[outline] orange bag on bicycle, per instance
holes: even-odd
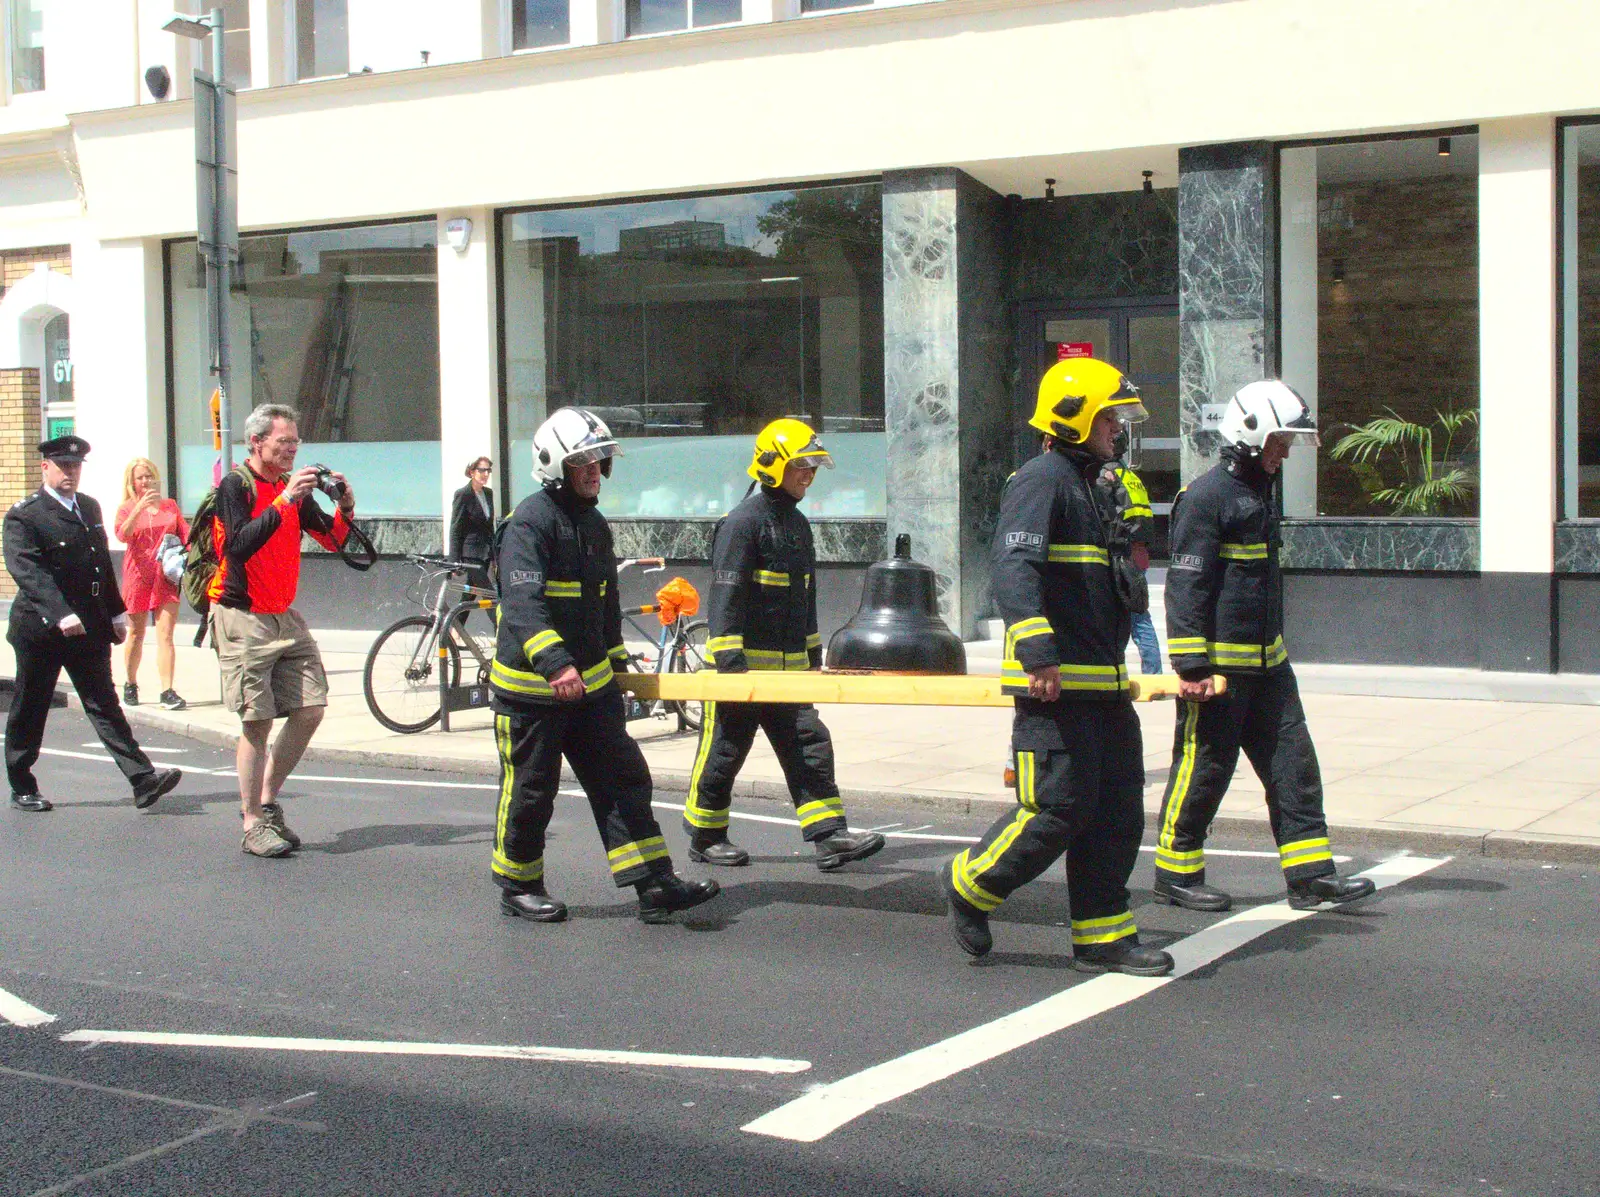
[[[700,597],[694,586],[683,577],[675,577],[656,592],[656,599],[659,606],[658,617],[663,627],[672,624],[679,616],[690,617],[697,613],[700,603]]]

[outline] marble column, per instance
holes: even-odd
[[[1181,476],[1185,484],[1214,464],[1221,441],[1206,425],[1207,409],[1222,406],[1240,386],[1271,374],[1276,329],[1275,292],[1277,221],[1272,197],[1273,147],[1267,141],[1181,148],[1179,159],[1179,268]]]
[[[1004,239],[1000,197],[957,169],[940,169],[887,173],[883,186],[885,413],[887,452],[887,537],[890,544],[901,531],[911,533],[914,557],[937,571],[942,617],[963,637],[972,635],[988,601],[987,551],[999,495],[1009,464],[1009,395],[1006,383],[1011,345],[1004,295]]]

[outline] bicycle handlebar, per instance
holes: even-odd
[[[407,559],[418,565],[431,566],[446,569],[453,573],[466,573],[475,568],[480,568],[483,563],[475,562],[463,562],[441,557],[418,554],[407,554]]]
[[[619,572],[632,566],[640,566],[643,572],[657,572],[665,569],[665,559],[661,557],[648,557],[635,559],[625,559],[618,562],[618,568]]]
[[[659,604],[646,604],[635,608],[631,607],[624,610],[623,615],[645,615],[658,613],[661,609]]]

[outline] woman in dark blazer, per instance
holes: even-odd
[[[485,455],[471,461],[465,472],[470,483],[454,493],[449,534],[449,556],[454,560],[474,563],[475,568],[468,573],[467,585],[489,588],[487,564],[492,555],[494,532],[494,495],[488,484],[492,475],[492,460]]]

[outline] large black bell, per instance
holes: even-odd
[[[856,615],[829,640],[826,662],[831,669],[856,669],[935,674],[965,674],[966,666],[963,644],[938,615],[936,576],[931,568],[910,559],[910,534],[901,534],[896,538],[894,558],[868,566],[860,606]]]

